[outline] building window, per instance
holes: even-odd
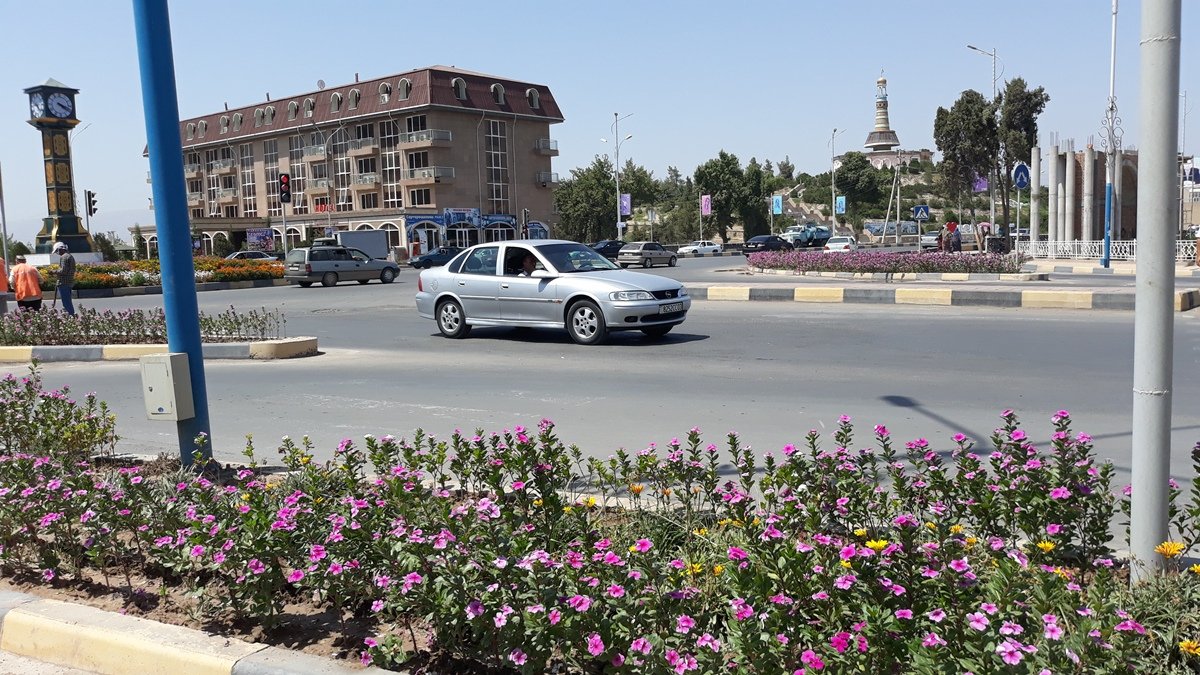
[[[419,206],[432,205],[431,190],[428,188],[410,190],[409,199],[409,204],[414,207]]]
[[[229,116],[225,115],[220,118],[220,134],[224,134],[228,132],[230,120]]]
[[[361,97],[361,92],[357,89],[352,89],[349,95],[349,109],[354,110],[358,108],[359,101]]]
[[[333,183],[335,190],[335,211],[352,211],[354,206],[351,191],[351,185],[352,177],[351,173],[352,163],[347,153],[349,144],[348,135],[344,129],[339,128],[332,136],[327,146],[327,151],[332,158],[333,172]]]
[[[191,179],[187,181],[187,190],[189,194],[200,194],[203,190],[202,179]]]
[[[314,99],[309,98],[304,101],[304,118],[311,118],[313,115],[314,105]]]
[[[402,78],[399,82],[399,88],[398,95],[401,100],[408,100],[411,95],[412,85],[411,81],[406,78]]]
[[[205,121],[201,121],[197,127],[197,134],[199,138],[204,138],[206,134],[207,127],[207,123]]]
[[[295,101],[291,101],[288,106],[288,115],[287,119],[290,121],[295,120],[297,116],[299,106]]]
[[[338,113],[341,111],[342,101],[342,97],[339,93],[335,93],[331,95],[330,102],[330,113]]]
[[[226,218],[238,218],[238,207],[235,205],[229,205],[224,207],[223,216]]]
[[[278,143],[276,139],[271,139],[263,141],[264,153],[264,170],[265,170],[268,216],[282,216],[282,205],[279,199],[278,189],[279,181],[279,164]]]
[[[377,209],[379,206],[379,197],[378,193],[365,193],[360,196],[360,209]]]
[[[540,109],[540,94],[535,88],[529,88],[526,93],[527,98],[530,108],[535,110]]]
[[[356,125],[355,130],[355,138],[358,140],[374,139],[374,124],[370,123],[364,124]]]
[[[402,173],[402,153],[398,151],[399,128],[397,123],[390,120],[380,121],[380,162],[382,169],[381,181],[383,192],[383,204],[385,208],[401,208],[403,204],[403,190],[400,184]]]
[[[509,214],[509,174],[507,156],[507,122],[499,120],[489,120],[487,135],[485,142],[486,153],[487,197],[489,204],[489,213],[500,214]]]
[[[455,97],[460,100],[467,100],[467,87],[464,79],[457,77],[452,80],[452,85]]]
[[[257,202],[253,151],[252,144],[246,143],[240,146],[240,166],[242,213],[243,217],[257,217]]]
[[[377,172],[377,161],[375,157],[366,157],[358,159],[357,166],[359,174],[371,174]]]
[[[408,153],[408,169],[414,169],[425,168],[429,167],[429,153],[426,151]]]
[[[218,202],[221,185],[221,177],[216,173],[214,165],[220,158],[216,149],[205,150],[205,165],[207,172],[207,196],[208,216],[215,217],[220,214]]]
[[[189,123],[187,126],[186,136],[187,140],[192,140],[195,135],[196,125],[193,123]]]
[[[268,106],[265,111],[265,124],[270,125],[272,124],[274,119],[276,110],[274,106]]]
[[[378,90],[379,96],[379,101],[381,105],[389,103],[392,89],[388,83],[381,83]]]
[[[254,115],[254,127],[258,128],[262,126],[264,118],[264,111],[261,109],[256,109]]]
[[[204,219],[204,212],[202,208],[193,208],[190,212],[190,216],[192,220]]]
[[[242,125],[243,119],[243,115],[240,113],[236,113],[233,117],[233,131],[240,131]]]
[[[293,214],[302,215],[308,213],[308,206],[304,196],[307,180],[307,166],[303,156],[304,142],[302,136],[291,136],[289,140],[289,164],[292,193]]]
[[[491,91],[494,102],[498,105],[505,105],[505,90],[503,86],[498,83],[496,83],[491,86]]]
[[[408,133],[412,133],[427,130],[427,119],[425,115],[416,115],[406,118],[406,127]]]

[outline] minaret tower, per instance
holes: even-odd
[[[875,122],[874,129],[868,136],[865,143],[865,148],[871,152],[886,152],[900,145],[897,134],[890,128],[887,93],[887,81],[881,74],[877,81],[877,90],[875,106]]]

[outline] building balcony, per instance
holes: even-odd
[[[398,144],[408,149],[426,147],[449,147],[452,141],[452,132],[448,130],[443,130],[434,129],[399,134]]]
[[[229,204],[236,203],[238,196],[238,188],[221,188],[218,193],[218,204]]]
[[[558,174],[554,172],[537,172],[535,179],[542,187],[549,187],[555,185],[559,182]]]
[[[559,156],[557,141],[552,139],[538,139],[535,143],[535,150],[540,154],[544,156]]]
[[[330,184],[330,178],[312,178],[308,179],[307,186],[308,189],[315,190],[328,191]]]
[[[200,164],[185,164],[184,167],[185,178],[196,178],[200,176],[202,168]]]
[[[236,167],[236,163],[234,159],[220,159],[214,161],[211,166],[211,171],[218,175],[233,173]]]
[[[356,156],[366,155],[375,153],[378,148],[378,141],[374,138],[364,138],[362,139],[353,139],[349,141],[347,151],[349,155]]]
[[[376,189],[379,184],[379,178],[378,173],[365,173],[354,176],[351,186],[354,191],[368,191]]]
[[[413,185],[454,182],[455,174],[455,169],[452,167],[438,167],[434,166],[407,170],[403,172],[402,176],[405,183]]]
[[[203,202],[203,197],[202,193],[196,192],[187,193],[187,202],[188,206],[200,206]]]
[[[302,156],[305,161],[322,161],[326,159],[326,147],[323,143],[319,145],[312,145],[304,147],[302,151]]]

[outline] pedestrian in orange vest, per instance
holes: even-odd
[[[23,309],[41,310],[42,302],[42,293],[39,274],[35,268],[27,263],[25,256],[16,256],[17,265],[12,270],[12,283],[18,306]]]

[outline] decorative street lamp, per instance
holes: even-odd
[[[998,231],[995,219],[996,213],[995,183],[997,182],[996,159],[998,158],[993,158],[991,174],[989,182],[990,204],[990,213],[991,225],[994,231]],[[997,81],[996,66],[997,57],[995,47],[990,51],[985,51],[968,43],[967,48],[982,54],[988,56],[992,59],[992,104],[995,105],[996,99],[996,85]],[[998,114],[998,109],[994,112]]]
[[[628,134],[624,138],[620,138],[619,133],[619,121],[630,117],[633,113],[620,117],[618,113],[614,112],[614,122],[611,127],[615,141],[614,158],[614,169],[616,184],[616,193],[617,237],[619,240],[622,235],[621,228],[622,216],[621,212],[620,167],[619,157],[620,147],[624,141],[630,140],[634,135]],[[601,142],[609,142],[604,138],[600,138]]]

